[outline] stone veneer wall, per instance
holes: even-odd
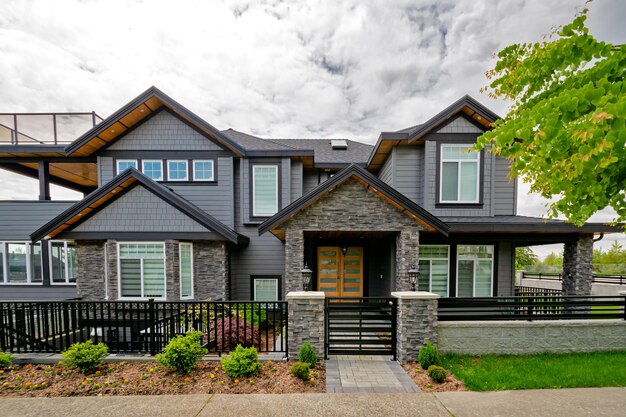
[[[118,274],[117,241],[84,241],[80,240],[76,242],[77,258],[77,284],[78,296],[85,300],[105,300],[105,245],[108,279],[108,292],[109,300],[118,300]],[[225,242],[217,241],[198,241],[193,243],[194,283],[194,300],[227,300],[227,291],[229,262],[228,249]],[[179,257],[179,241],[169,240],[165,242],[165,264],[167,300],[180,300]]]
[[[297,359],[299,351],[304,342],[308,340],[316,352],[319,360],[324,359],[325,345],[325,317],[324,313],[325,303],[325,294],[322,292],[297,291],[286,294],[286,298],[288,303],[288,335],[289,359]]]
[[[395,291],[405,291],[410,289],[407,272],[413,264],[418,264],[419,233],[423,227],[398,209],[383,200],[356,180],[351,179],[302,211],[285,223],[285,292],[302,290],[302,281],[300,271],[304,266],[304,231],[387,231],[398,232],[397,245]],[[313,260],[307,259],[310,267]]]
[[[416,291],[414,292],[406,291],[408,292],[392,292],[392,296],[397,298],[398,305],[397,307],[396,348],[397,360],[401,363],[417,360],[420,347],[429,341],[436,344],[438,339],[437,330],[437,312],[439,295],[433,293]]]
[[[438,348],[443,353],[452,353],[478,355],[487,354],[528,354],[544,352],[550,352],[559,353],[622,350],[626,348],[626,320],[556,320],[554,321],[479,321],[439,322],[437,326],[438,332]]]
[[[592,263],[593,253],[593,234],[586,234],[580,236],[578,240],[573,242],[567,242],[564,244],[563,263],[563,276],[562,287],[564,295],[590,295],[592,292],[592,283],[593,267]]]

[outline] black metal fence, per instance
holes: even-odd
[[[561,296],[563,293],[563,291],[559,289],[554,289],[544,288],[525,286],[515,286],[514,292],[515,292],[514,296],[539,296],[543,297],[548,296]]]
[[[614,274],[598,274],[594,273],[592,279],[594,283],[608,284],[619,285],[626,285],[626,275]],[[562,281],[563,275],[562,273],[530,273],[523,271],[522,276],[523,279],[536,279],[541,280]]]
[[[253,346],[260,352],[267,353],[272,352],[287,353],[287,303],[283,301],[271,302],[232,301],[222,302],[161,302],[150,301],[95,301],[17,302],[0,302],[0,350],[17,353],[36,352],[62,352],[74,343],[89,340],[106,343],[111,353],[128,353],[155,354],[161,352],[170,339],[193,330],[204,333],[203,344],[212,353],[220,354],[232,350],[239,344],[248,347]]]
[[[503,320],[553,320],[576,319],[626,319],[626,296],[516,296],[512,297],[464,298],[443,298],[439,300],[438,309],[438,320],[443,321]]]

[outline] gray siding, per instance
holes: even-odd
[[[496,156],[495,159],[493,199],[494,209],[494,215],[514,215],[516,206],[516,189],[517,185],[515,180],[511,180],[508,175],[510,171],[510,161],[504,158]]]
[[[319,183],[319,173],[317,169],[304,169],[303,182],[303,195],[306,194],[315,188]]]
[[[484,131],[466,119],[462,116],[457,116],[457,117],[434,133],[475,133],[482,134]]]
[[[394,187],[394,162],[396,151],[395,153],[396,148],[393,148],[392,151],[385,161],[378,175],[381,180],[390,186]]]
[[[497,274],[497,296],[510,296],[514,295],[513,285],[514,287],[514,248],[513,243],[508,241],[500,241],[498,246],[497,271],[493,271]]]
[[[20,300],[27,301],[52,301],[72,299],[77,297],[77,291],[76,286],[68,285],[49,286],[35,285],[4,285],[0,287],[0,301]]]
[[[419,204],[419,195],[418,190],[422,172],[424,167],[419,166],[418,149],[416,146],[400,146],[394,148],[394,174],[393,187],[410,199]]]
[[[75,203],[66,201],[0,201],[0,241],[13,240],[30,240],[30,234],[38,229]]]
[[[189,126],[172,114],[167,111],[162,111],[157,114],[124,136],[108,148],[108,150],[203,150],[222,150],[221,147]]]
[[[234,227],[234,191],[233,168],[233,158],[229,157],[218,158],[217,165],[217,185],[211,185],[188,183],[177,184],[173,182],[168,183],[167,186],[181,196],[213,216],[218,220],[231,228]]]
[[[282,185],[281,194],[281,205],[279,208],[280,210],[290,204],[291,200],[291,162],[290,158],[282,158],[281,163],[281,187]]]
[[[73,231],[80,232],[204,232],[208,231],[204,227],[141,186],[137,186],[76,227]]]
[[[299,198],[303,195],[303,163],[300,161],[291,161],[291,200],[292,202]]]
[[[115,173],[115,168],[113,165],[113,157],[98,157],[98,169],[99,187],[107,183],[114,177]]]

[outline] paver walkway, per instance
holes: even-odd
[[[399,363],[386,356],[351,356],[338,355],[329,357],[326,363],[326,387],[327,393],[405,393],[420,392],[418,388]]]

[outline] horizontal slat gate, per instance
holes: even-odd
[[[326,346],[326,356],[331,355],[392,355],[395,361],[396,343],[396,320],[397,304],[395,298],[349,297],[326,297],[325,315],[326,330],[325,334]]]

